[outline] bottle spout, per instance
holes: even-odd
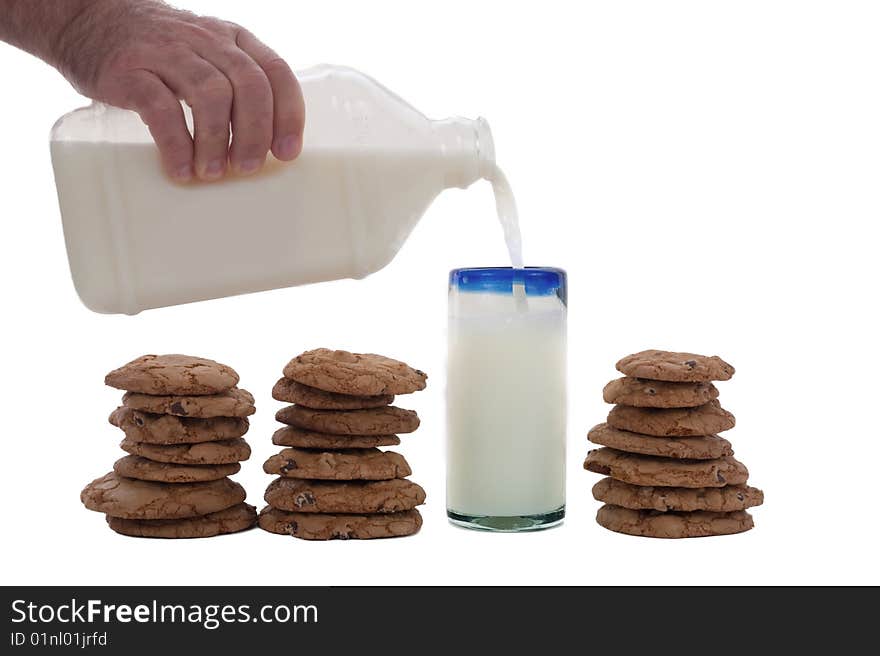
[[[495,167],[495,150],[493,137],[488,122],[481,117],[475,120],[457,117],[436,122],[436,128],[440,138],[442,151],[445,164],[444,178],[446,187],[466,188],[475,182],[485,177]]]

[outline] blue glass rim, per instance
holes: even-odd
[[[515,269],[511,267],[474,267],[454,269],[449,274],[449,286],[463,292],[488,292],[512,294],[514,284],[523,285],[528,296],[541,296],[556,295],[567,304],[567,275],[564,269],[552,267],[526,267],[522,269]]]

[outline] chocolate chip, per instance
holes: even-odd
[[[295,534],[298,529],[298,525],[296,521],[290,521],[287,526],[288,530],[288,531],[291,535]]]
[[[134,422],[137,426],[142,427],[146,424],[142,416],[138,414],[137,413],[134,417]]]
[[[294,504],[298,509],[305,505],[315,505],[315,499],[314,495],[310,492],[303,492],[296,496],[294,500]]]
[[[684,362],[684,363],[688,368],[693,369],[697,366],[697,362],[694,360],[689,360]]]
[[[656,395],[656,389],[651,387],[650,387],[646,389],[646,392],[650,395]]]
[[[736,496],[738,500],[743,501],[744,499],[744,495],[741,493],[736,493],[738,494]]]
[[[724,483],[726,482],[726,480],[722,473],[720,471],[716,473],[717,479],[719,482]]]
[[[291,459],[287,459],[286,464],[281,467],[280,470],[283,474],[297,468],[297,464],[295,460]]]
[[[171,405],[170,409],[172,413],[179,415],[186,415],[187,413],[183,406],[180,402],[176,402]]]
[[[603,475],[611,475],[611,468],[605,465],[601,465],[594,463],[588,463],[587,468],[589,471]]]

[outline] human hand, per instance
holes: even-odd
[[[195,177],[206,181],[222,178],[229,168],[241,176],[256,172],[263,164],[269,149],[280,160],[292,160],[301,152],[305,110],[300,86],[287,63],[249,32],[236,24],[172,8],[157,0],[93,0],[65,27],[56,45],[56,66],[83,95],[112,105],[136,111],[149,128],[161,154],[163,166],[172,178],[183,183]],[[191,138],[179,99],[186,101],[193,111],[194,134]]]

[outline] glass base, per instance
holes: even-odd
[[[563,522],[565,515],[565,505],[544,514],[513,516],[475,516],[458,513],[447,509],[447,516],[451,524],[465,528],[493,532],[523,532],[543,530],[557,526]]]

